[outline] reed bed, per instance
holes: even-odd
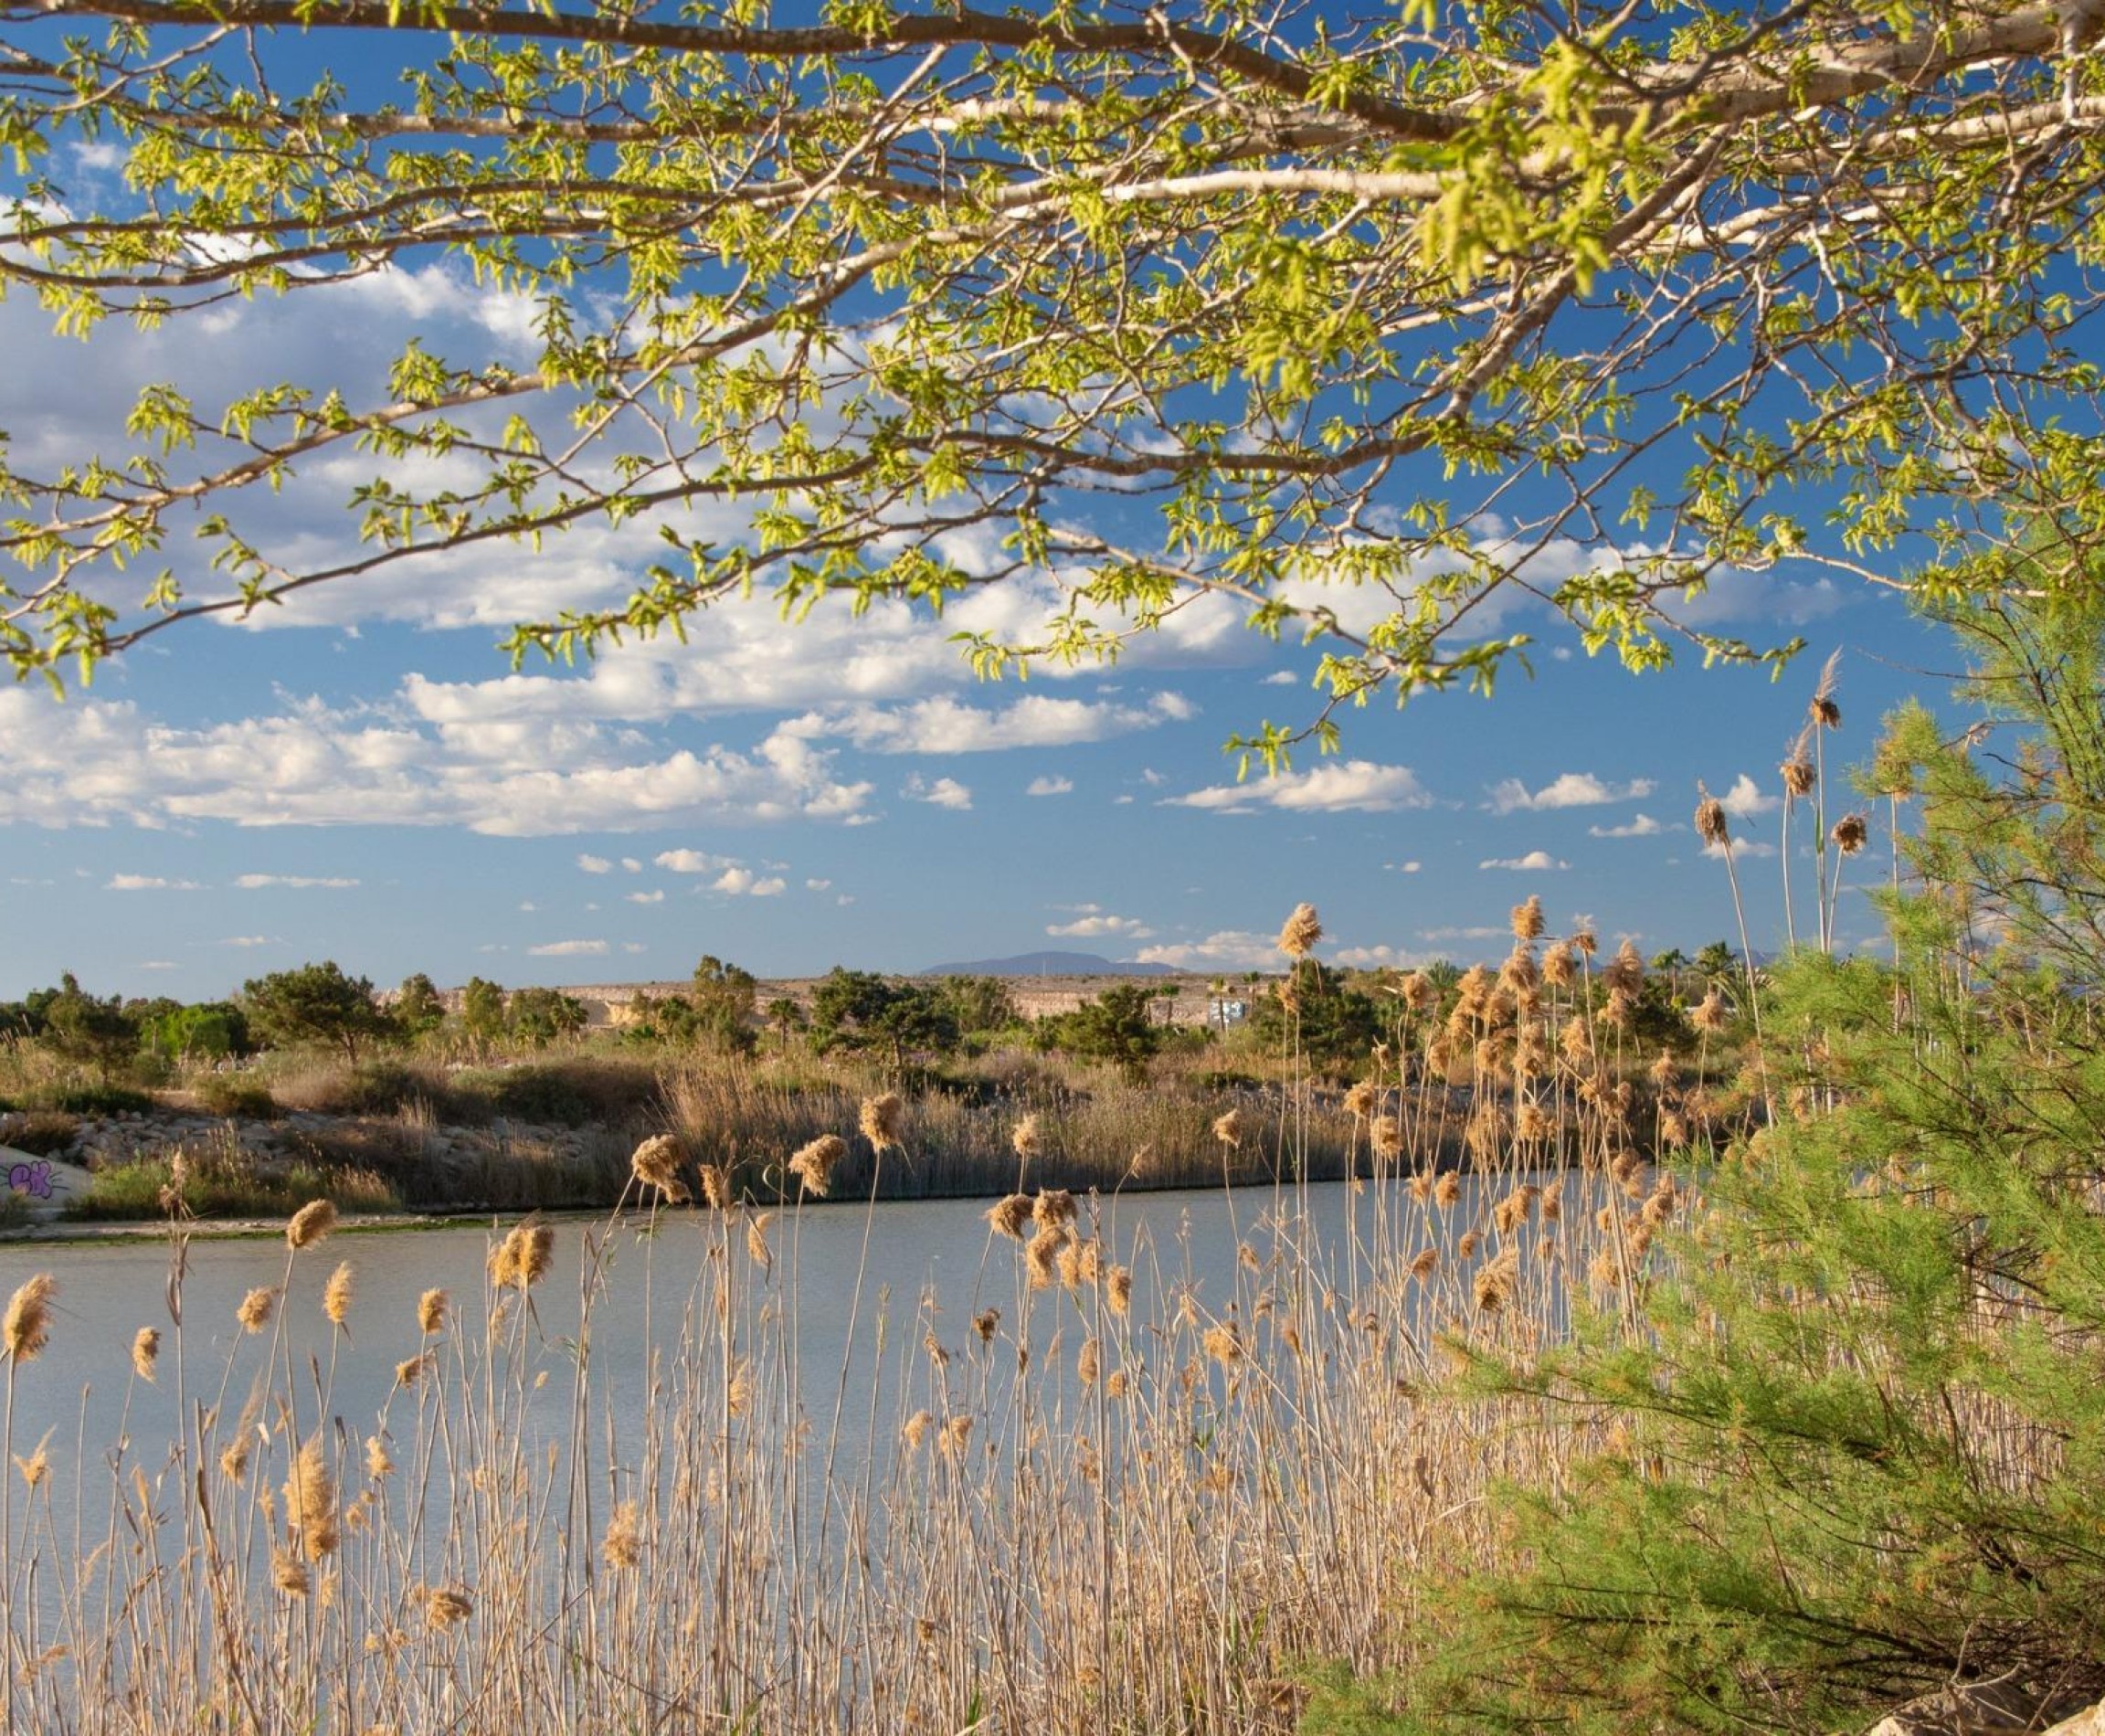
[[[186,1342],[185,1219],[171,1216],[168,1310],[129,1344],[58,1346],[48,1293],[18,1294],[5,1321],[7,1454],[17,1384],[92,1369],[176,1389],[179,1439],[88,1441],[16,1459],[0,1526],[7,1631],[0,1726],[60,1731],[1227,1731],[1292,1728],[1312,1659],[1391,1669],[1427,1572],[1488,1558],[1497,1542],[1502,1477],[1553,1487],[1600,1443],[1601,1424],[1523,1400],[1462,1397],[1445,1377],[1476,1353],[1526,1359],[1587,1307],[1615,1320],[1648,1270],[1654,1236],[1689,1203],[1642,1153],[1699,1134],[1702,1082],[1668,1066],[1634,1090],[1613,1010],[1634,958],[1616,959],[1603,1018],[1579,1015],[1593,955],[1584,943],[1542,950],[1524,906],[1506,969],[1474,973],[1452,1018],[1434,1023],[1420,987],[1402,985],[1398,1031],[1341,1112],[1344,1190],[1312,1191],[1308,1101],[1275,1097],[1177,1129],[1236,1191],[1228,1282],[1186,1241],[1120,1230],[1115,1174],[1080,1191],[1044,1179],[1074,1128],[1059,1106],[1001,1129],[1016,1191],[990,1209],[977,1254],[987,1306],[850,1292],[839,1368],[804,1367],[809,1312],[841,1308],[840,1274],[804,1272],[801,1232],[820,1200],[870,1200],[902,1172],[934,1192],[946,1178],[917,1149],[957,1133],[929,1121],[969,1107],[835,1103],[831,1126],[736,1106],[770,1146],[735,1154],[762,1201],[740,1201],[729,1159],[696,1166],[688,1138],[646,1141],[618,1210],[582,1231],[523,1221],[494,1233],[478,1293],[368,1298],[333,1280],[317,1312],[280,1305],[302,1263],[332,1263],[325,1206],[291,1220],[281,1283],[250,1297],[230,1352],[210,1363]],[[648,1373],[640,1394],[618,1392],[594,1347],[611,1286],[642,1286]],[[346,1414],[335,1390],[336,1348],[346,1330],[399,1342],[397,1382],[376,1413]],[[545,1338],[538,1304],[556,1285],[576,1288],[576,1334]],[[683,1136],[720,1106],[697,1077],[672,1100]],[[1460,1064],[1477,1087],[1457,1097],[1444,1076]],[[1436,1168],[1458,1148],[1472,1173]]]

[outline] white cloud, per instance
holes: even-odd
[[[636,942],[625,942],[622,946],[622,951],[626,954],[634,955],[645,952],[647,948],[645,943]]]
[[[1369,947],[1358,947],[1342,949],[1335,954],[1334,962],[1346,967],[1363,969],[1411,969],[1428,961],[1428,956],[1416,950],[1397,947],[1383,944]]]
[[[1749,838],[1735,838],[1730,841],[1729,851],[1733,858],[1772,858],[1778,854],[1777,846]],[[1715,861],[1726,860],[1728,846],[1719,843],[1709,843],[1703,846],[1701,852],[1706,858]]]
[[[633,874],[642,873],[643,863],[635,857],[624,856],[620,861],[620,865],[625,872]]]
[[[522,901],[518,906],[520,913],[534,913],[537,909],[537,905],[531,901]]]
[[[1494,939],[1507,937],[1511,930],[1506,927],[1488,926],[1438,926],[1419,930],[1420,937],[1431,941]]]
[[[266,873],[246,873],[237,877],[233,884],[242,889],[289,888],[347,889],[361,886],[360,879],[349,877],[288,875]]]
[[[1553,858],[1545,851],[1538,849],[1519,857],[1481,860],[1477,865],[1480,870],[1504,870],[1528,872],[1546,872],[1561,871],[1570,867],[1568,863]]]
[[[662,889],[656,889],[649,892],[639,892],[626,894],[626,901],[641,905],[656,905],[663,902],[666,895]]]
[[[1116,916],[1090,915],[1069,923],[1046,926],[1045,933],[1051,937],[1099,938],[1105,937],[1148,938],[1155,932],[1138,919]]]
[[[1737,818],[1748,819],[1779,809],[1782,804],[1781,797],[1763,793],[1750,775],[1741,772],[1729,790],[1719,799],[1727,813]]]
[[[160,960],[141,961],[135,968],[142,970],[153,971],[168,970],[179,968],[175,961]]]
[[[1180,695],[1166,692],[1156,694],[1143,706],[1031,694],[1002,707],[975,707],[943,694],[891,709],[871,704],[806,714],[781,725],[784,733],[803,738],[841,737],[865,751],[887,754],[943,755],[1086,743],[1195,716],[1195,708]]]
[[[909,778],[900,792],[903,798],[959,811],[969,810],[973,805],[970,789],[952,778],[945,777],[927,782],[917,774]]]
[[[679,873],[693,874],[718,872],[726,867],[734,865],[736,859],[714,856],[687,848],[659,852],[652,860],[656,866]]]
[[[1285,963],[1278,950],[1276,935],[1240,931],[1217,931],[1201,941],[1155,945],[1140,948],[1135,956],[1137,962],[1165,964],[1178,969],[1198,971],[1281,970]]]
[[[1303,678],[1290,671],[1282,670],[1272,672],[1264,677],[1261,684],[1271,686],[1286,686],[1302,684]]]
[[[1564,772],[1539,789],[1530,792],[1518,778],[1507,778],[1492,789],[1486,805],[1493,812],[1539,811],[1638,799],[1650,795],[1655,787],[1653,779],[1637,778],[1622,785],[1609,783],[1588,772]]]
[[[1656,835],[1670,830],[1654,818],[1640,812],[1629,821],[1623,824],[1606,827],[1595,825],[1589,828],[1589,836],[1603,839],[1627,839]]]
[[[820,892],[830,889],[833,882],[826,878],[808,878],[804,884],[807,890]]]
[[[164,877],[119,873],[112,875],[104,889],[114,891],[164,890],[188,891],[204,889],[200,883],[185,880],[170,880]]]
[[[726,869],[710,887],[711,891],[732,895],[767,896],[778,895],[787,889],[787,882],[780,877],[759,878],[749,869],[740,865]]]
[[[1249,813],[1266,807],[1288,812],[1388,811],[1429,807],[1433,799],[1408,767],[1352,759],[1301,773],[1284,773],[1273,778],[1253,778],[1245,783],[1207,788],[1182,796],[1165,799],[1164,804],[1228,813]]]
[[[594,939],[590,940],[565,940],[536,945],[527,948],[529,955],[542,957],[598,956],[608,952],[608,945],[605,940]]]
[[[1074,787],[1071,779],[1061,776],[1042,776],[1033,779],[1028,786],[1025,792],[1028,797],[1051,797],[1072,793]]]
[[[31,688],[0,691],[0,822],[58,828],[126,821],[151,828],[212,819],[254,827],[377,824],[462,828],[491,835],[523,836],[802,819],[853,820],[873,786],[835,779],[831,754],[778,733],[748,751],[673,749],[587,721],[554,719],[458,730],[400,718],[390,705],[333,709],[317,700],[285,699],[279,714],[195,727],[164,726],[130,703],[75,699],[61,706]]]
[[[278,943],[275,937],[258,935],[228,937],[219,944],[242,948],[252,948]]]
[[[587,853],[581,853],[576,858],[576,866],[587,873],[604,874],[611,871],[613,864],[608,859]]]
[[[1408,860],[1399,863],[1388,863],[1383,866],[1392,871],[1413,875],[1421,871],[1422,863],[1416,860]]]

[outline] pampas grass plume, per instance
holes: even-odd
[[[0,1342],[12,1362],[20,1363],[32,1360],[46,1348],[48,1339],[51,1299],[58,1286],[49,1274],[36,1274],[15,1289],[0,1326]]]
[[[303,1250],[320,1242],[335,1227],[337,1215],[333,1204],[325,1198],[311,1201],[300,1209],[288,1223],[286,1232],[287,1244],[294,1251]]]

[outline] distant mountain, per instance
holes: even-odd
[[[1113,975],[1165,976],[1177,974],[1171,967],[1157,963],[1113,962],[1096,955],[1061,951],[1048,951],[1001,958],[937,965],[919,973],[924,976],[957,975],[1006,977],[1068,976],[1087,977]]]

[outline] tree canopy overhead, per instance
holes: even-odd
[[[1893,583],[2046,503],[2079,545],[2105,520],[2095,350],[2105,75],[2088,26],[2048,5],[1408,4],[1370,15],[1271,1],[899,9],[858,0],[778,20],[759,3],[513,6],[428,0],[37,0],[0,7],[0,139],[18,165],[0,285],[41,298],[61,332],[185,320],[230,297],[309,294],[347,279],[447,259],[532,309],[533,365],[408,343],[386,379],[227,380],[213,396],[144,380],[120,444],[48,464],[0,445],[0,640],[17,675],[93,660],[188,614],[258,609],[313,583],[355,584],[450,546],[611,524],[663,537],[628,601],[523,623],[512,649],[569,655],[626,632],[653,633],[756,585],[797,613],[830,591],[941,602],[988,584],[1042,587],[1042,630],[969,640],[982,670],[1104,656],[1204,592],[1237,598],[1259,630],[1315,635],[1329,704],[1489,676],[1525,640],[1505,600],[1530,595],[1637,667],[1689,642],[1708,658],[1783,651],[1715,636],[1689,603],[1713,577],[1792,567]],[[289,534],[262,507],[289,476],[346,471],[355,545]],[[96,198],[69,184],[69,144],[123,148],[122,189]]]

